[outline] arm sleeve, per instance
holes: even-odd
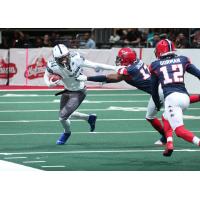
[[[97,76],[93,76],[87,77],[88,82],[89,81],[96,82],[106,82],[107,80],[106,76],[104,75],[101,75]]]
[[[186,70],[187,72],[193,75],[199,79],[200,79],[200,70],[194,65],[190,63],[187,67]]]
[[[118,75],[117,73],[115,74],[109,74],[105,76],[105,75],[94,76],[88,77],[87,78],[88,81],[98,82],[111,83],[115,83],[119,82],[123,80],[123,76],[122,75]]]
[[[112,70],[116,72],[118,69],[118,68],[119,67],[115,66],[104,64],[92,62],[88,60],[84,60],[83,67],[91,68],[96,69],[108,70]]]
[[[161,105],[160,104],[160,100],[158,90],[159,83],[158,80],[158,76],[157,78],[156,74],[152,73],[151,75],[151,79],[152,85],[151,83],[152,97],[154,102],[158,110],[160,110]]]

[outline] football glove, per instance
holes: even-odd
[[[76,80],[83,81],[87,81],[87,76],[86,76],[82,74],[80,75],[76,78]]]

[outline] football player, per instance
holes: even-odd
[[[171,156],[174,148],[173,144],[173,140],[171,128],[175,131],[176,135],[187,141],[195,144],[200,147],[200,139],[196,136],[190,131],[185,128],[183,121],[183,111],[188,108],[190,101],[189,95],[185,87],[184,80],[184,76],[185,72],[189,73],[200,79],[200,70],[194,66],[188,58],[184,56],[177,56],[175,53],[175,47],[173,42],[167,39],[164,39],[157,43],[155,50],[155,53],[157,60],[151,63],[150,68],[152,84],[152,96],[156,106],[159,111],[160,107],[160,100],[158,92],[158,86],[160,82],[163,90],[164,98],[164,112],[163,116],[165,132],[167,140],[165,151],[163,153],[164,156]]]
[[[102,82],[109,83],[118,82],[123,80],[130,85],[131,85],[151,95],[152,91],[151,80],[151,75],[147,66],[142,60],[138,59],[135,51],[130,48],[123,48],[119,50],[118,55],[116,58],[116,65],[121,67],[116,70],[117,72],[113,74],[104,75],[87,77],[80,77],[84,80]],[[156,107],[152,98],[153,97],[151,97],[148,104],[146,116],[146,119],[153,127],[155,129],[162,135],[161,139],[155,142],[156,145],[164,145],[166,142],[166,138],[164,132],[163,126],[159,119],[156,116],[156,115],[158,111]],[[198,95],[194,95],[190,97],[191,103],[197,102],[200,101],[200,96]],[[159,94],[161,102],[165,101],[164,100],[163,92],[161,87],[159,87]]]
[[[66,46],[62,44],[57,44],[53,49],[53,60],[48,61],[44,76],[44,80],[48,87],[52,87],[56,86],[61,83],[64,85],[65,90],[62,91],[56,94],[58,95],[61,94],[59,117],[60,121],[64,130],[60,137],[55,144],[61,145],[65,144],[71,134],[70,126],[70,122],[69,118],[71,117],[85,120],[89,123],[91,132],[95,131],[95,125],[97,117],[96,114],[90,114],[90,115],[78,112],[74,112],[80,105],[86,96],[86,89],[84,81],[78,80],[77,78],[82,76],[83,67],[103,69],[113,69],[116,67],[103,64],[97,63],[92,62],[85,59],[77,52],[68,51],[70,50]],[[55,80],[55,76],[50,75],[55,74],[62,78]]]

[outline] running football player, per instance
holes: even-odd
[[[74,112],[80,105],[86,97],[86,91],[85,82],[77,79],[82,76],[83,67],[103,69],[114,69],[115,67],[104,64],[96,63],[90,61],[83,58],[78,52],[74,52],[70,51],[66,46],[62,44],[57,44],[53,49],[53,60],[48,61],[44,76],[44,80],[48,87],[52,87],[56,86],[61,83],[64,85],[65,90],[62,91],[56,94],[58,95],[61,94],[60,106],[59,117],[60,122],[64,130],[60,137],[55,144],[61,145],[65,144],[71,134],[70,125],[70,118],[76,118],[85,120],[89,123],[91,132],[95,131],[95,126],[97,117],[96,114],[90,114],[90,115],[78,112]],[[55,76],[50,75],[55,74],[62,78],[55,81]]]
[[[189,142],[200,146],[200,139],[196,136],[190,131],[185,128],[183,121],[183,111],[189,107],[190,101],[188,92],[185,87],[184,80],[184,76],[185,72],[189,73],[200,79],[200,70],[192,64],[190,60],[185,56],[177,56],[175,53],[175,47],[173,42],[167,39],[164,39],[157,43],[155,50],[155,54],[157,58],[157,60],[151,63],[150,68],[152,84],[152,96],[158,111],[161,106],[158,91],[158,86],[160,82],[163,90],[164,98],[164,110],[163,119],[165,132],[167,140],[166,148],[162,155],[167,156],[171,156],[174,148],[173,141],[173,135],[172,129],[174,130],[177,136]]]

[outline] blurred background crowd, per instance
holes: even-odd
[[[59,43],[64,43],[70,48],[77,48],[108,49],[114,47],[127,47],[125,46],[134,47],[153,48],[159,40],[167,38],[175,42],[176,48],[200,48],[200,28],[134,28],[64,28],[60,29],[56,28],[34,28],[26,29],[28,28],[10,29],[6,28],[4,29],[0,29],[0,49],[17,48],[31,48],[48,47],[52,47]]]

